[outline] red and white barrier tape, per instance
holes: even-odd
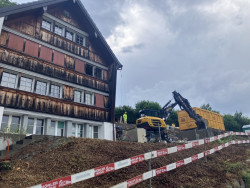
[[[241,141],[232,141],[209,150],[203,152],[198,154],[170,164],[157,169],[152,170],[144,173],[140,175],[121,183],[114,186],[111,188],[125,188],[133,186],[139,183],[148,179],[159,175],[165,173],[182,166],[185,165],[186,165],[194,161],[216,152],[222,149],[231,145],[232,144],[239,144],[250,143],[250,141],[248,140],[243,140]]]
[[[88,170],[75,174],[45,182],[41,184],[30,187],[32,188],[57,188],[62,187],[76,183],[82,181],[95,177],[114,171],[122,168],[126,167],[151,159],[165,155],[177,152],[204,144],[204,143],[208,143],[231,135],[247,135],[249,134],[238,132],[230,132],[220,135],[216,136],[205,139],[198,140],[185,144],[159,150],[153,151],[143,154],[136,156],[123,160],[105,165],[103,166]]]

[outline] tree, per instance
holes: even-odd
[[[217,111],[213,110],[211,106],[209,105],[211,104],[203,104],[200,108],[210,111],[217,113],[219,113],[219,111]]]
[[[235,132],[241,131],[241,128],[237,121],[235,120],[234,116],[233,116],[229,114],[225,114],[223,117],[223,119],[226,131],[237,131]]]
[[[243,116],[242,112],[238,112],[236,111],[234,115],[227,114],[223,116],[223,118],[226,130],[229,131],[242,131],[242,127],[243,125],[247,125],[250,124],[250,119],[247,117]]]
[[[12,2],[11,2],[8,0],[0,0],[0,8],[8,6],[12,6],[17,4],[18,3]]]
[[[121,115],[122,117],[124,113],[127,112],[128,120],[127,118],[127,123],[130,124],[135,124],[136,122],[137,116],[135,115],[135,111],[132,107],[125,105],[124,106],[116,107],[115,110],[115,121],[118,122],[119,122]]]
[[[156,110],[160,110],[161,108],[160,104],[157,102],[155,102],[143,100],[141,101],[136,103],[135,107],[135,111],[138,112],[141,110],[145,109]]]
[[[176,127],[179,127],[178,118],[177,111],[176,110],[172,110],[172,111],[169,116],[166,122],[167,122],[168,126],[169,125],[175,124]]]

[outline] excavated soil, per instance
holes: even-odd
[[[173,146],[178,144],[173,143],[169,144],[159,143],[134,143],[118,141],[116,142],[94,139],[70,138],[58,138],[53,140],[45,139],[34,143],[23,148],[10,159],[14,165],[13,170],[1,172],[0,177],[0,187],[26,187],[34,185],[57,178],[63,177],[86,170],[104,165],[155,150]],[[244,144],[240,145],[233,145],[215,153],[207,157],[207,163],[203,158],[192,163],[153,178],[152,183],[152,187],[225,187],[232,184],[233,180],[242,180],[241,170],[245,168],[250,168],[250,164],[246,161],[250,158],[250,144]],[[128,167],[78,183],[74,184],[68,187],[109,187],[139,175],[148,170],[148,162],[146,161],[141,163]],[[157,158],[152,159],[152,169],[158,168],[163,166],[183,159],[199,153],[205,150],[204,145]],[[207,144],[207,150],[222,144],[217,142]],[[134,187],[148,187],[148,181],[144,181]],[[239,168],[230,168],[235,164],[241,164]],[[239,137],[236,139],[244,139]]]

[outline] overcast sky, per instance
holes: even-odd
[[[250,0],[188,0],[190,1],[179,0],[82,0],[85,7],[100,30],[119,60],[123,65],[123,70],[118,73],[116,105],[127,105],[134,106],[135,103],[141,100],[145,100],[156,101],[163,105],[170,99],[172,99],[172,91],[176,90],[184,97],[188,99],[192,106],[200,107],[203,103],[209,103],[215,110],[219,111],[223,114],[229,113],[233,114],[237,110],[250,117],[250,12]],[[31,1],[25,0],[15,0],[15,2],[22,3]]]

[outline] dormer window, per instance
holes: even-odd
[[[66,33],[65,37],[70,40],[73,41],[73,33],[68,31],[66,31]]]
[[[42,22],[42,28],[43,28],[47,30],[51,31],[51,23],[49,22],[50,21],[44,20]]]
[[[57,26],[55,26],[54,33],[56,33],[58,35],[62,36],[63,29],[61,27]]]

